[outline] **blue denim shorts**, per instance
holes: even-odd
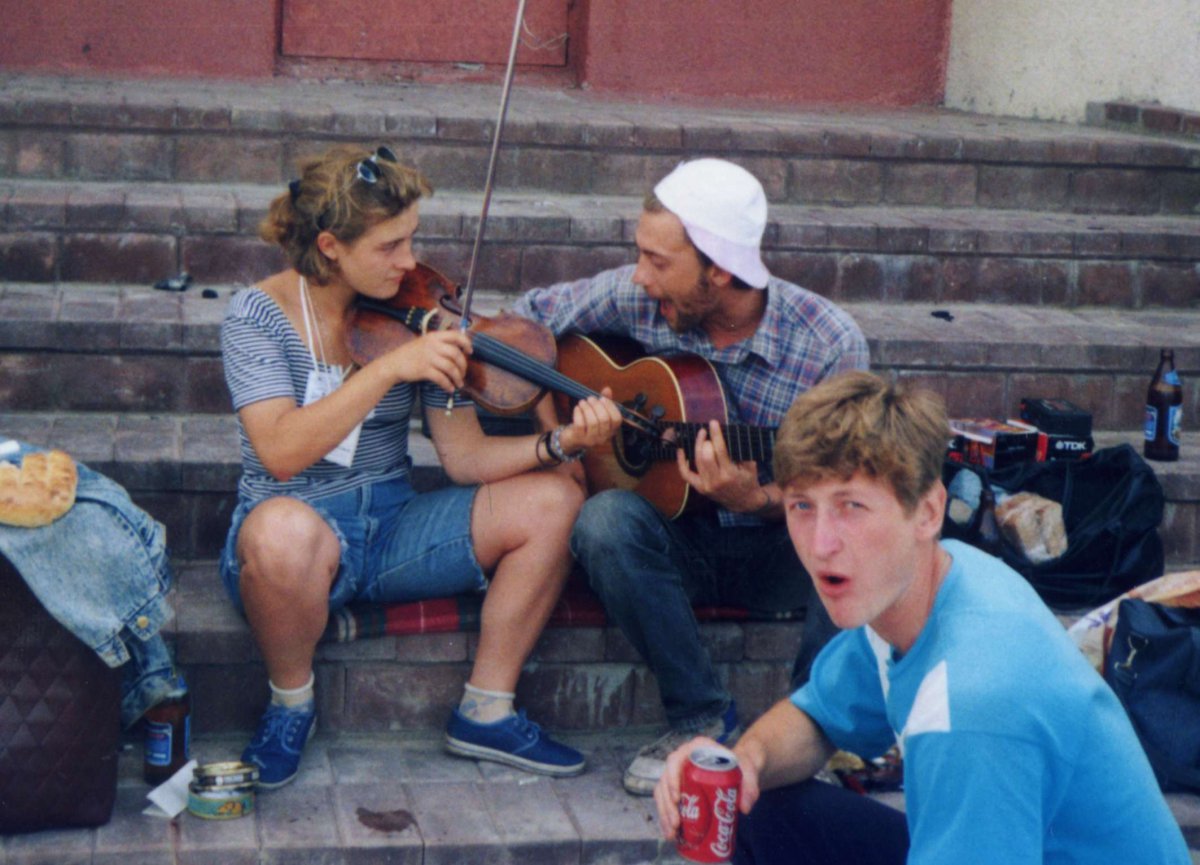
[[[326,521],[339,541],[341,552],[339,568],[330,595],[330,611],[355,601],[382,602],[404,602],[484,590],[488,584],[474,553],[471,535],[471,509],[477,487],[452,486],[425,493],[416,493],[406,480],[387,480],[323,498],[303,499]],[[236,550],[238,532],[247,515],[258,503],[238,502],[220,562],[221,581],[240,612],[239,567]]]

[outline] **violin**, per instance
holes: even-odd
[[[539,323],[507,313],[492,317],[471,315],[466,328],[472,340],[473,354],[469,356],[463,391],[471,399],[491,412],[503,415],[519,414],[528,410],[547,392],[544,386],[509,368],[554,366],[557,354],[556,342],[551,332]],[[354,361],[361,365],[428,332],[462,327],[462,309],[458,302],[459,288],[430,265],[418,262],[417,267],[405,274],[395,295],[386,302],[360,296],[352,310],[347,335],[347,346]]]
[[[463,392],[486,410],[499,415],[521,414],[531,409],[550,388],[577,400],[601,394],[556,370],[557,344],[551,330],[539,323],[507,312],[490,317],[468,313],[466,331],[472,340],[473,352],[469,357]],[[352,311],[346,338],[348,350],[355,362],[361,365],[427,332],[463,326],[458,287],[437,270],[420,262],[402,278],[397,293],[386,302],[359,296]],[[621,405],[623,420],[657,437],[657,429],[651,421]]]

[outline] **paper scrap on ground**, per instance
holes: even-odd
[[[152,804],[143,809],[143,814],[150,816],[170,819],[175,817],[186,808],[188,799],[188,787],[193,777],[193,771],[197,765],[197,760],[190,760],[166,781],[148,793],[147,798]]]

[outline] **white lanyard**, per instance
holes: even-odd
[[[347,371],[339,366],[332,366],[327,363],[321,334],[316,319],[316,312],[309,294],[305,278],[300,276],[299,287],[302,315],[306,333],[306,339],[313,365],[307,379],[304,405],[308,405],[333,392],[342,385]],[[352,465],[362,425],[360,421],[340,443],[322,458],[347,468]]]
[[[336,378],[339,386],[345,378],[345,371],[342,367],[329,365],[326,361],[326,355],[320,330],[316,325],[316,311],[308,291],[306,279],[301,275],[299,282],[299,289],[306,340],[313,364],[314,370],[324,370],[325,374]]]

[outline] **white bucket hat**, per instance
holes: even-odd
[[[762,184],[746,169],[725,160],[706,158],[682,163],[655,186],[654,194],[667,209],[680,219],[692,243],[715,263],[755,288],[765,288],[769,274],[761,259],[760,245],[766,224],[767,204]]]

